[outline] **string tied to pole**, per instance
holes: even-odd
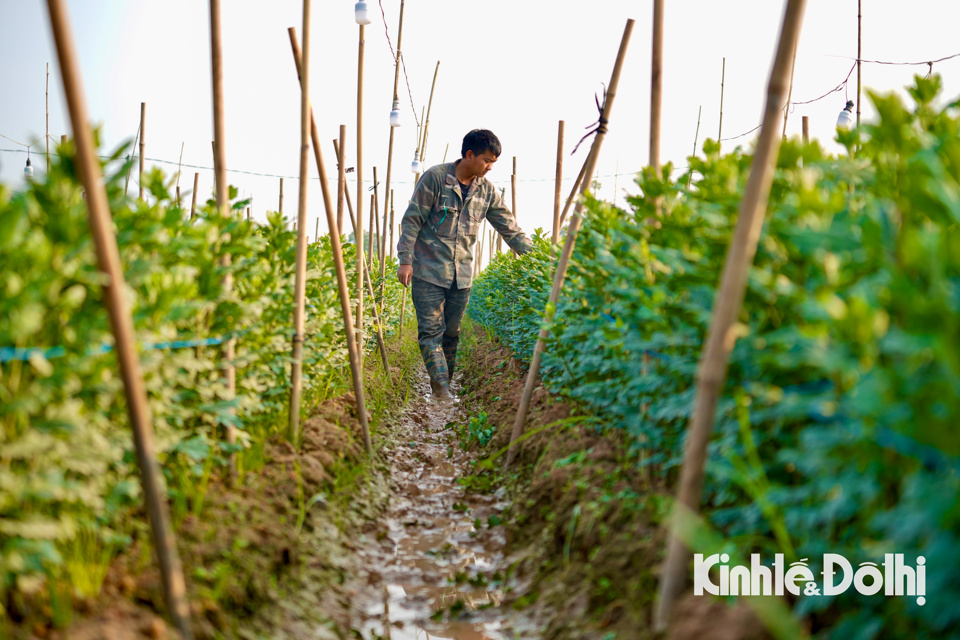
[[[595,101],[599,114],[598,120],[584,128],[590,129],[580,140],[574,148],[570,155],[574,155],[581,144],[590,137],[597,134],[606,135],[608,121],[603,115],[606,104],[607,96],[606,86],[603,84],[603,100],[601,104],[599,96],[595,93]]]

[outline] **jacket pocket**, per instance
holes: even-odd
[[[429,224],[431,229],[438,238],[453,238],[456,234],[456,226],[460,217],[460,205],[455,198],[451,198],[442,193],[438,199],[437,204],[431,212],[429,220]]]

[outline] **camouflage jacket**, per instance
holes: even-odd
[[[480,176],[474,178],[467,193],[462,194],[455,172],[455,163],[446,163],[429,168],[420,179],[400,224],[400,236],[397,248],[400,265],[412,264],[414,277],[445,288],[451,288],[455,275],[457,288],[467,288],[471,286],[474,270],[474,252],[483,219],[487,219],[492,226],[517,253],[524,254],[532,249],[532,243],[517,225],[516,220],[491,182]]]

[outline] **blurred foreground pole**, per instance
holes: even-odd
[[[509,468],[516,454],[517,448],[516,443],[522,433],[534,387],[538,376],[542,355],[559,296],[565,277],[568,264],[573,251],[580,223],[580,213],[584,207],[582,199],[577,205],[572,216],[561,255],[555,273],[553,285],[544,315],[543,323],[534,350],[523,394],[512,433],[505,467]],[[589,155],[584,167],[584,175],[592,175],[596,167],[600,149],[607,132],[606,126],[608,122],[618,87],[620,76],[634,22],[631,18],[626,23],[612,75],[605,97],[602,110]],[[589,189],[589,182],[584,182],[581,192],[586,193]]]
[[[132,317],[124,297],[125,281],[100,167],[94,147],[69,19],[60,0],[48,0],[47,4],[76,147],[76,164],[85,191],[89,222],[100,268],[109,278],[103,288],[104,298],[115,339],[115,350],[124,386],[124,392],[152,535],[152,541],[158,557],[166,604],[172,620],[184,638],[191,640],[190,614],[184,578],[174,536],[170,528],[167,502],[159,468],[155,456],[150,411],[136,347],[136,339]]]
[[[732,242],[726,256],[712,318],[698,371],[694,411],[690,420],[673,522],[677,519],[677,509],[696,513],[699,508],[706,456],[719,393],[725,380],[730,355],[736,339],[733,328],[741,308],[750,267],[755,255],[767,205],[781,138],[780,127],[792,56],[799,35],[805,0],[788,0],[784,16],[775,60],[769,81],[763,122],[745,194],[741,204]],[[666,559],[660,574],[659,599],[655,610],[654,625],[658,631],[666,628],[673,602],[683,590],[687,577],[690,551],[675,533],[671,531]]]

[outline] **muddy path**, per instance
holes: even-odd
[[[361,568],[347,586],[353,596],[349,627],[370,640],[379,638],[406,639],[494,640],[537,637],[512,609],[500,606],[508,584],[503,580],[505,535],[500,516],[507,504],[504,489],[486,495],[466,490],[457,480],[471,474],[473,455],[462,450],[454,425],[468,420],[460,403],[440,403],[431,396],[427,376],[422,370],[414,383],[415,395],[393,426],[393,444],[385,448],[395,492],[381,521],[365,526],[366,541],[355,548]]]

